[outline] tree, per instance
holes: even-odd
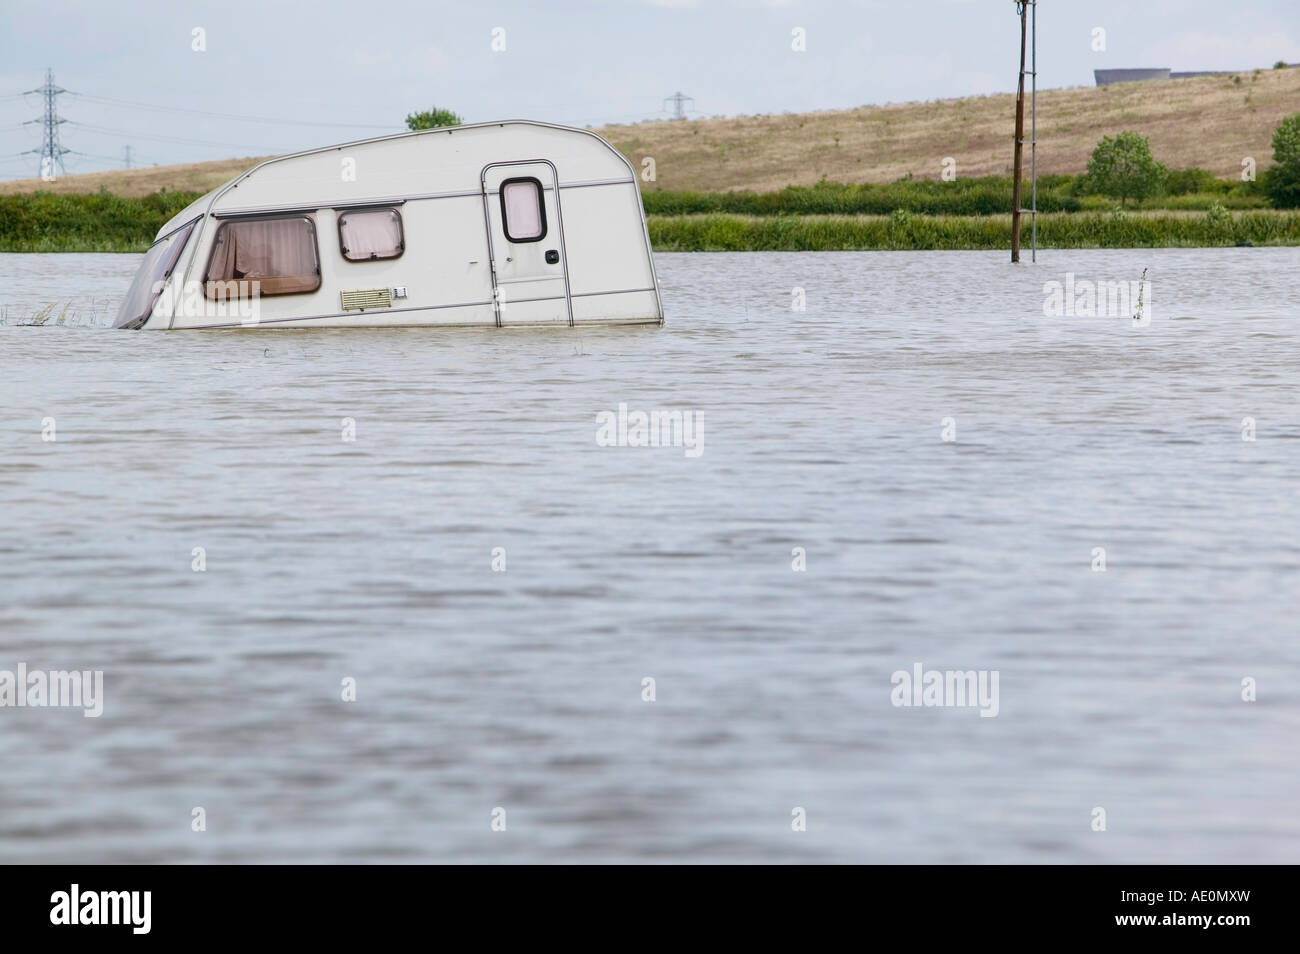
[[[1159,193],[1168,172],[1167,168],[1152,157],[1148,139],[1132,131],[1124,131],[1113,137],[1103,137],[1090,156],[1084,181],[1085,188],[1089,191],[1120,198],[1122,208],[1129,197],[1139,200]]]
[[[1283,119],[1275,130],[1272,138],[1274,165],[1266,174],[1265,188],[1273,205],[1278,208],[1300,208],[1300,112]]]
[[[428,110],[409,114],[405,121],[411,131],[461,125],[464,120],[458,115],[450,110],[433,107]]]
[[[1273,157],[1277,164],[1300,164],[1300,113],[1296,113],[1283,119],[1275,130],[1272,137]]]

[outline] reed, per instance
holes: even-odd
[[[949,182],[930,180],[906,180],[885,184],[849,184],[822,182],[812,186],[792,186],[772,192],[741,191],[717,193],[677,192],[660,190],[643,192],[643,200],[647,213],[679,215],[724,212],[748,215],[889,214],[896,209],[932,215],[980,215],[1001,213],[1011,207],[1012,185],[1009,177],[986,177],[978,179],[959,179]],[[1066,192],[1065,186],[1040,182],[1039,209],[1045,211],[1076,211],[1081,207],[1080,200]]]
[[[791,186],[771,192],[742,191],[711,193],[656,190],[643,191],[643,201],[648,214],[679,215],[725,212],[746,215],[778,215],[841,214],[887,215],[898,209],[929,215],[994,215],[1009,211],[1012,203],[1012,181],[1010,177],[988,176],[979,178],[959,178],[954,181],[905,179],[891,183],[844,184],[823,181],[811,186]],[[1186,169],[1172,173],[1169,189],[1138,204],[1139,209],[1207,209],[1216,202],[1235,209],[1268,208],[1269,200],[1259,184],[1217,179],[1203,169]],[[1039,177],[1037,202],[1040,213],[1110,210],[1120,203],[1105,196],[1086,195],[1080,176],[1056,175]]]
[[[651,242],[657,251],[990,250],[1010,248],[1010,215],[982,216],[926,216],[900,210],[889,216],[860,215],[748,216],[725,214],[668,216],[652,215],[648,220]],[[1300,212],[1261,211],[1231,212],[1220,205],[1203,214],[1183,212],[1061,213],[1039,215],[1038,239],[1040,248],[1224,247],[1247,243],[1254,245],[1300,245]],[[1021,240],[1029,242],[1029,224],[1026,216]]]

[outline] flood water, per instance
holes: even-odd
[[[675,861],[1137,863],[1300,862],[1300,249],[1047,252],[1015,269],[998,253],[659,254],[668,325],[662,329],[124,332],[107,330],[139,256],[0,254],[0,670],[103,670],[103,716],[66,708],[0,708],[0,862]],[[895,707],[891,675],[914,668],[999,672],[997,716],[968,707]],[[1044,282],[1137,280],[1148,267],[1150,318],[1044,316]],[[698,448],[601,446],[596,415],[619,407],[696,414]],[[45,327],[19,327],[51,304]]]

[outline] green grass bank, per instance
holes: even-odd
[[[648,224],[653,247],[659,251],[802,251],[863,250],[1006,250],[1011,243],[1011,215],[932,216],[900,212],[887,216],[859,215],[747,216],[727,214],[650,216]],[[1300,245],[1300,212],[1272,211],[1230,212],[1219,207],[1205,213],[1156,212],[1039,214],[1038,221],[1039,248],[1227,247],[1247,243],[1254,245]],[[1029,216],[1023,219],[1022,240],[1027,248],[1030,240]]]
[[[163,224],[197,198],[199,194],[188,192],[160,192],[137,198],[125,198],[106,192],[87,194],[59,194],[37,192],[28,194],[0,195],[0,252],[142,252],[146,250]]]
[[[680,193],[648,191],[644,194],[652,243],[660,251],[903,249],[1002,249],[1010,245],[1010,181],[991,177],[950,182],[905,181],[883,185],[849,186],[824,183],[766,193]],[[1040,179],[1039,245],[1046,248],[1177,247],[1251,245],[1300,245],[1300,212],[1263,209],[1264,199],[1252,190],[1221,180],[1191,182],[1193,190],[1159,197],[1125,211],[1096,196],[1074,196],[1075,179],[1065,176]],[[54,194],[41,192],[0,196],[0,252],[143,252],[161,226],[198,196],[190,192],[160,192],[138,198],[125,198],[105,192],[93,194]],[[1023,241],[1029,238],[1027,216]]]

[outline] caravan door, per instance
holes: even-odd
[[[554,165],[544,159],[489,164],[482,169],[481,179],[490,258],[496,325],[527,324],[574,324],[557,175]]]

